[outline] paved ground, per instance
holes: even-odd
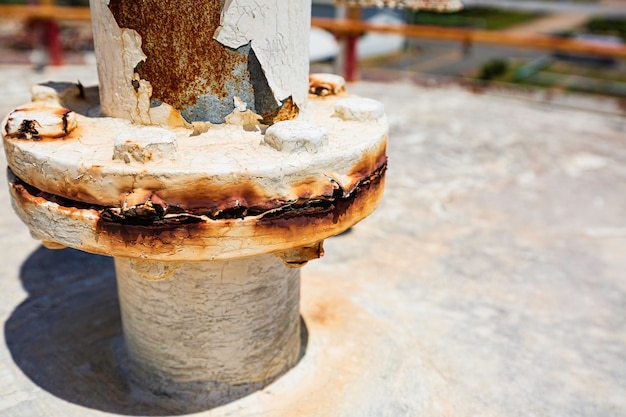
[[[360,63],[360,68],[366,71],[371,68],[386,69],[392,69],[422,74],[450,77],[467,77],[477,73],[484,64],[492,59],[518,60],[524,62],[546,55],[546,51],[478,44],[473,45],[468,52],[464,53],[461,42],[440,40],[410,39],[408,43],[408,51],[373,60],[367,60]]]
[[[504,32],[521,34],[522,33],[551,35],[559,32],[579,28],[593,16],[587,13],[564,13],[554,13],[523,24],[513,26],[505,30]]]
[[[557,0],[473,0],[464,0],[465,6],[475,6],[496,7],[509,9],[542,11],[565,12],[573,12],[588,13],[596,15],[619,16],[626,16],[626,8],[624,7],[623,0],[600,0],[579,1]]]
[[[307,352],[298,366],[270,387],[229,405],[196,415],[214,416],[626,416],[626,168],[626,118],[617,104],[577,96],[539,103],[532,94],[495,91],[476,94],[453,85],[434,87],[397,83],[362,83],[350,86],[351,92],[381,100],[385,104],[391,126],[386,196],[378,211],[347,234],[326,241],[326,256],[303,269],[302,314],[310,333]],[[111,260],[70,250],[55,252],[41,248],[12,213],[5,185],[0,188],[0,315],[5,328],[0,343],[0,416],[45,417],[172,414],[168,400],[138,392],[124,382],[114,360],[121,336]],[[87,85],[96,80],[93,67],[59,68],[37,76],[24,67],[0,67],[0,111],[4,113],[28,97],[28,85],[35,80],[80,80]],[[597,112],[566,107],[581,102]]]

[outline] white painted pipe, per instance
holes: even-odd
[[[101,109],[105,115],[128,119],[139,125],[159,125],[170,128],[188,127],[197,122],[222,123],[227,114],[243,105],[262,115],[271,114],[271,120],[292,119],[306,103],[308,92],[308,30],[310,19],[310,2],[306,0],[276,0],[261,2],[250,0],[187,0],[176,2],[117,0],[92,0],[91,5],[100,84]],[[264,386],[296,363],[300,347],[299,290],[299,270],[285,267],[282,261],[271,255],[231,261],[178,263],[115,258],[125,341],[131,365],[131,375],[153,391],[194,395],[210,392],[212,397],[233,397]],[[285,107],[286,115],[274,114]]]
[[[178,263],[120,258],[115,259],[125,343],[130,361],[130,374],[154,392],[164,392],[178,397],[210,395],[213,403],[221,401],[219,397],[232,398],[263,387],[293,366],[298,360],[300,349],[300,327],[299,304],[300,270],[286,267],[281,260],[270,255],[228,261]]]

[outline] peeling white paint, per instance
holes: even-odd
[[[186,125],[179,112],[169,105],[165,103],[150,109],[150,100],[152,93],[152,87],[148,81],[140,79],[134,70],[139,63],[148,59],[141,49],[142,41],[141,36],[134,30],[126,28],[120,28],[108,6],[110,0],[92,0],[90,4],[92,16],[92,21],[100,87],[100,97],[102,113],[109,116],[128,119],[135,123],[147,125],[155,124],[170,127],[182,127]]]
[[[136,31],[128,29],[121,29],[118,25],[108,6],[110,0],[95,0],[90,2],[91,12],[94,17],[93,22],[94,41],[96,45],[96,52],[100,85],[101,108],[103,113],[110,116],[129,119],[135,122],[144,122],[147,115],[140,115],[138,97],[131,83],[134,79],[134,69],[138,63],[145,60],[146,56],[141,49],[141,38]]]
[[[148,128],[136,128],[123,131],[115,138],[114,145],[113,159],[123,160],[127,164],[133,161],[141,163],[163,159],[173,159],[176,157],[177,147],[176,135],[168,129],[150,127]]]
[[[308,92],[308,40],[310,21],[310,2],[306,0],[270,0],[262,2],[251,0],[227,0],[224,6],[221,17],[221,25],[217,30],[213,38],[224,45],[233,48],[238,48],[249,43],[258,59],[277,102],[283,101],[291,96],[298,107],[304,109]]]
[[[297,120],[289,120],[279,122],[269,127],[265,133],[263,141],[273,148],[279,151],[292,153],[297,152],[303,152],[316,153],[323,147],[328,145],[328,131],[324,126],[307,121]]]

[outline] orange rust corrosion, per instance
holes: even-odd
[[[333,74],[321,73],[323,74],[309,74],[309,93],[313,95],[323,97],[331,95],[337,95],[345,93],[345,80],[340,76]]]
[[[269,210],[277,209],[286,204],[292,204],[312,199],[330,200],[338,193],[345,196],[352,192],[356,185],[386,164],[386,139],[375,148],[364,154],[350,169],[341,184],[332,177],[332,171],[327,174],[323,171],[295,176],[288,181],[280,176],[280,170],[275,170],[276,180],[285,182],[286,191],[280,195],[271,193],[265,184],[255,180],[254,176],[226,178],[214,175],[206,175],[200,174],[186,177],[180,181],[173,181],[157,172],[141,171],[134,175],[121,176],[114,172],[105,173],[101,164],[95,164],[87,168],[78,175],[55,175],[53,182],[49,176],[41,176],[39,170],[31,165],[19,164],[17,158],[11,166],[16,176],[26,183],[44,192],[70,200],[105,207],[122,207],[126,205],[132,206],[146,202],[150,196],[155,196],[171,209],[207,216],[211,218],[223,217],[239,218],[252,215],[258,215]],[[13,156],[19,154],[19,140],[5,140],[5,146],[11,146]],[[95,183],[111,184],[108,189],[95,189],[88,184]],[[80,126],[63,139],[75,138],[82,129]]]
[[[347,229],[370,214],[380,202],[383,192],[386,163],[368,177],[359,182],[350,194],[329,200],[311,200],[270,210],[258,215],[241,218],[211,218],[184,212],[165,213],[158,208],[158,202],[150,207],[142,207],[143,213],[134,213],[134,217],[121,214],[115,209],[72,201],[39,190],[23,182],[9,171],[10,188],[18,215],[31,229],[40,231],[39,239],[70,247],[78,247],[88,252],[119,257],[149,257],[155,260],[167,260],[230,259],[269,253],[279,253],[302,247],[301,256],[288,251],[284,256],[289,259],[299,256],[293,263],[304,262],[302,257],[309,256],[315,251],[320,255],[324,252],[316,243]],[[44,223],[50,224],[51,217],[58,229],[40,228]]]
[[[35,141],[64,139],[70,136],[77,126],[76,119],[76,114],[71,110],[67,108],[59,106],[49,106],[44,103],[38,102],[29,103],[14,110],[8,115],[4,129],[4,133],[7,138],[12,138]]]
[[[259,62],[249,44],[235,50],[224,46],[212,37],[219,27],[223,1],[211,1],[179,0],[174,3],[160,0],[111,0],[108,6],[120,27],[134,30],[141,36],[143,53],[147,56],[145,61],[138,64],[135,70],[142,80],[149,81],[152,88],[152,105],[157,106],[161,101],[178,109],[187,122],[200,122],[223,123],[225,117],[234,110],[233,99],[235,95],[246,102],[249,108],[261,115],[265,123],[270,124],[280,120],[293,119],[298,113],[298,109],[289,97],[281,106],[276,102]]]

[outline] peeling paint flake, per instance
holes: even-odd
[[[213,38],[224,45],[235,49],[250,43],[253,50],[260,63],[277,103],[284,101],[291,96],[299,108],[305,105],[308,90],[308,71],[293,71],[293,68],[308,68],[308,33],[300,28],[310,25],[310,3],[306,0],[289,1],[285,0],[277,0],[260,2],[253,0],[230,0],[225,3],[221,16],[220,24]],[[279,16],[289,16],[288,19],[280,19]]]
[[[146,57],[141,48],[142,40],[139,34],[132,29],[120,28],[108,7],[109,0],[95,0],[90,2],[92,14],[100,16],[100,24],[94,26],[94,37],[96,41],[106,38],[107,42],[99,42],[100,47],[97,51],[98,57],[98,73],[101,85],[101,103],[103,113],[114,117],[129,118],[134,121],[145,122],[149,118],[145,109],[149,107],[149,103],[140,103],[140,100],[145,100],[149,86],[143,85],[142,94],[137,95],[131,83],[134,78],[134,69],[140,62],[145,61]],[[120,74],[121,76],[112,77],[108,74]],[[119,54],[120,49],[125,53]]]

